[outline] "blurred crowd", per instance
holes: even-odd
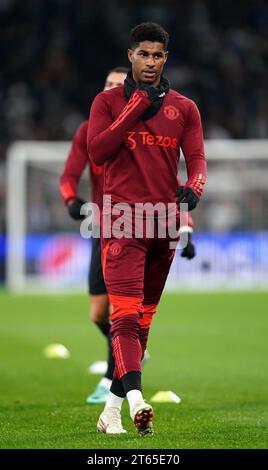
[[[1,47],[0,102],[1,123],[0,132],[0,163],[1,167],[0,198],[2,203],[4,196],[4,169],[7,146],[15,140],[69,140],[82,120],[88,116],[90,104],[96,93],[101,91],[107,70],[118,65],[128,65],[126,53],[130,28],[143,21],[155,21],[161,23],[170,34],[170,55],[165,74],[170,79],[172,87],[196,101],[200,107],[206,138],[268,138],[268,63],[268,4],[266,0],[245,0],[241,1],[219,0],[147,0],[97,0],[0,0]],[[4,222],[3,207],[1,203],[0,222],[2,232]]]
[[[0,158],[4,158],[6,144],[16,139],[69,139],[81,120],[88,115],[90,103],[96,93],[101,90],[106,71],[116,65],[127,65],[126,51],[130,28],[141,21],[148,20],[160,22],[170,33],[170,57],[165,71],[174,88],[197,101],[201,109],[206,137],[257,138],[268,137],[268,98],[267,94],[268,72],[268,3],[264,0],[246,0],[233,2],[225,0],[190,0],[186,2],[175,0],[158,1],[102,0],[23,0],[0,0],[1,54],[1,101]]]

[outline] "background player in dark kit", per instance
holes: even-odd
[[[103,168],[97,166],[91,161],[88,158],[86,138],[87,134],[88,121],[84,121],[78,129],[73,139],[72,146],[66,161],[63,172],[60,179],[60,191],[64,200],[70,216],[76,220],[80,220],[84,218],[80,213],[81,206],[86,202],[78,197],[78,184],[86,166],[88,166],[92,200],[95,203],[102,209],[103,199]],[[107,339],[108,352],[106,373],[97,385],[95,390],[86,399],[86,403],[90,404],[101,403],[105,403],[109,392],[112,380],[114,368],[114,361],[111,348],[110,327],[110,308],[109,300],[103,277],[101,262],[101,255],[100,238],[92,238],[92,252],[88,278],[90,309],[89,316]],[[120,66],[115,68],[108,72],[105,82],[104,90],[108,90],[123,85],[128,69]]]

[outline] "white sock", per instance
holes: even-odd
[[[127,393],[127,397],[129,404],[130,410],[132,410],[135,406],[137,402],[145,403],[142,395],[141,391],[137,390],[133,389],[135,390],[132,390]]]
[[[104,387],[109,390],[110,390],[112,382],[113,381],[105,377],[104,377],[100,380],[99,385]]]
[[[105,409],[110,408],[114,408],[114,407],[119,409],[120,410],[121,410],[124,399],[124,398],[116,396],[116,395],[111,392],[109,392],[108,398],[105,407]]]

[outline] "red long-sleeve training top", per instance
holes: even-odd
[[[93,161],[89,161],[87,149],[87,135],[88,121],[84,121],[80,126],[74,136],[69,154],[65,163],[64,169],[60,179],[60,191],[63,198],[66,201],[72,197],[77,197],[77,193],[78,183],[85,168],[89,163],[89,177],[91,188],[92,198],[92,202],[96,203],[101,209],[103,202],[103,168],[95,165]]]
[[[91,108],[87,136],[88,151],[91,159],[96,165],[104,165],[104,193],[111,195],[113,201],[133,204],[137,202],[145,203],[150,202],[154,204],[161,202],[167,204],[175,201],[175,193],[178,187],[177,174],[181,148],[185,158],[188,178],[186,186],[192,188],[200,198],[206,177],[206,167],[201,120],[197,106],[193,101],[173,90],[169,90],[159,111],[151,118],[145,121],[141,119],[141,115],[151,104],[146,92],[139,90],[135,92],[127,103],[122,86],[97,94]]]

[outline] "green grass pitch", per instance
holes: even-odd
[[[88,375],[87,366],[95,360],[105,359],[105,342],[101,335],[88,319],[87,296],[16,296],[1,292],[0,297],[1,324],[0,329],[0,448],[78,448],[82,449],[113,448],[143,449],[148,448],[170,449],[199,448],[268,448],[268,293],[226,293],[164,294],[157,316],[154,320],[149,342],[150,360],[144,369],[143,380],[144,395],[147,400],[159,390],[172,390],[182,398],[181,404],[155,404],[155,435],[145,438],[138,437],[129,417],[127,402],[123,408],[123,423],[129,434],[120,436],[108,436],[96,433],[96,423],[103,406],[85,406],[85,398],[99,380],[99,376]],[[44,358],[42,350],[48,343],[63,343],[71,352],[71,357],[65,360]]]

